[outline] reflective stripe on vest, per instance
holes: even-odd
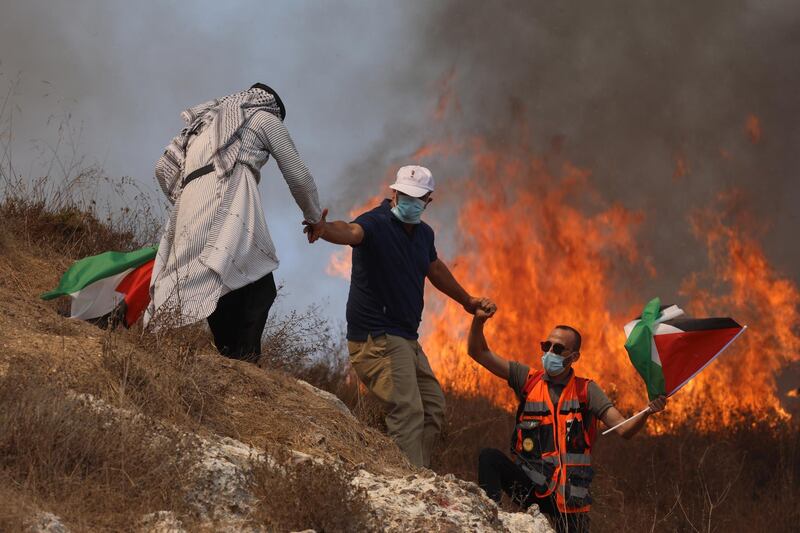
[[[570,399],[560,403],[559,413],[566,413],[572,411],[576,411],[580,409],[580,401],[576,398],[574,399]]]
[[[548,481],[542,473],[528,467],[528,466],[524,464],[520,466],[527,476],[535,483],[539,485],[545,485]]]
[[[546,381],[542,378],[543,372],[530,372],[523,391],[524,397],[520,405],[513,441],[514,452],[522,469],[536,486],[535,494],[540,498],[554,494],[558,510],[563,513],[589,512],[591,500],[589,486],[593,476],[591,465],[591,449],[594,437],[596,420],[592,417],[592,427],[587,427],[588,421],[584,421],[582,406],[588,403],[587,392],[588,380],[572,376],[562,391],[558,405],[552,405]]]
[[[575,465],[587,465],[587,466],[591,464],[591,458],[589,454],[584,454],[566,453],[561,455],[561,461],[566,464]]]
[[[586,498],[588,495],[588,488],[580,487],[576,486],[572,486],[571,489],[571,495],[577,498]]]
[[[549,413],[548,405],[544,402],[539,401],[533,402],[527,401],[529,402],[525,402],[524,408],[524,412],[529,413]]]

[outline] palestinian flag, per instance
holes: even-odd
[[[746,329],[730,318],[687,318],[678,306],[662,306],[659,298],[655,298],[646,305],[641,316],[624,326],[627,339],[625,346],[632,363],[646,383],[648,395],[651,400],[660,395],[671,396],[716,358]]]
[[[120,307],[124,313],[124,323],[128,328],[139,319],[150,301],[149,286],[157,247],[147,247],[131,252],[106,252],[79,260],[72,265],[62,277],[57,288],[41,295],[42,299],[47,300],[66,295],[71,296],[72,300],[70,317],[89,320],[105,316]]]

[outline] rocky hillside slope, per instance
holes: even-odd
[[[62,318],[58,312],[63,303],[40,302],[37,295],[53,286],[74,255],[57,246],[37,241],[5,228],[0,230],[0,530],[77,531],[285,531],[311,529],[323,531],[550,531],[542,515],[501,512],[474,484],[411,467],[387,436],[360,423],[337,398],[285,373],[225,359],[216,355],[203,328],[187,328],[158,336],[138,330],[107,331],[90,324]]]

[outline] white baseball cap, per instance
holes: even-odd
[[[396,180],[394,184],[390,185],[390,188],[414,197],[419,198],[430,192],[434,191],[434,179],[429,169],[425,167],[414,165],[400,167],[396,175]]]

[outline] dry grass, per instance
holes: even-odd
[[[19,491],[14,489],[12,480],[4,473],[0,475],[0,531],[6,532],[13,532],[22,531],[27,527],[29,527],[33,519],[39,511],[37,506],[31,502],[31,495],[22,495]]]
[[[143,212],[131,212],[103,221],[94,208],[63,194],[5,191],[0,196],[0,269],[5,273],[0,279],[0,378],[3,384],[0,400],[0,530],[18,531],[42,510],[55,513],[76,530],[131,530],[144,513],[166,508],[177,512],[186,525],[193,522],[185,513],[181,487],[189,456],[183,444],[171,437],[160,440],[150,439],[142,420],[151,420],[169,435],[170,428],[229,436],[261,448],[286,447],[324,459],[337,458],[350,468],[358,465],[376,473],[408,474],[408,462],[386,436],[345,415],[297,383],[291,372],[319,385],[334,387],[342,380],[337,370],[307,362],[310,353],[336,349],[333,331],[303,313],[272,321],[267,351],[272,361],[263,368],[218,356],[205,326],[150,332],[137,327],[130,330],[107,330],[59,316],[67,301],[43,302],[37,296],[57,283],[58,277],[74,259],[111,249],[124,250],[141,246],[143,237],[130,229]],[[299,488],[304,475],[323,476],[313,490],[329,500],[343,491],[349,477],[343,470],[300,466],[288,481]],[[110,422],[75,399],[75,394],[88,393],[114,407],[147,416]],[[337,525],[330,512],[312,523]],[[354,493],[350,512],[358,519],[358,499]]]
[[[319,388],[333,392],[330,388],[335,386],[340,382],[347,371],[343,332],[333,327],[316,306],[312,306],[302,312],[292,311],[283,316],[271,314],[266,323],[262,345],[262,355],[259,366],[279,369],[301,378]],[[278,287],[278,299],[282,299],[282,287]]]
[[[694,531],[701,532],[742,530],[772,532],[795,531],[800,516],[800,427],[791,423],[774,426],[750,416],[750,422],[711,434],[702,434],[687,426],[661,436],[641,436],[629,442],[619,439],[609,439],[598,448],[597,459],[599,467],[595,492],[597,503],[593,511],[593,522],[601,530]]]
[[[11,374],[0,381],[0,475],[5,481],[5,490],[16,493],[18,500],[27,499],[58,515],[71,526],[81,530],[127,530],[145,513],[166,509],[187,513],[182,497],[188,466],[193,462],[190,443],[173,432],[147,426],[145,420],[117,416],[113,411],[94,408],[85,400],[26,376]],[[16,522],[23,519],[17,514]]]
[[[262,448],[277,443],[312,454],[338,457],[353,465],[363,463],[372,471],[398,470],[407,473],[407,463],[395,446],[380,432],[366,428],[307,391],[285,370],[259,368],[254,365],[226,359],[216,354],[209,334],[203,326],[163,331],[157,334],[136,328],[129,330],[102,330],[86,323],[64,319],[56,313],[58,302],[41,302],[36,296],[56,283],[58,272],[54,264],[68,264],[69,260],[56,254],[47,246],[27,246],[16,233],[0,230],[0,266],[8,275],[0,280],[0,330],[4,331],[6,350],[0,356],[0,366],[4,363],[21,371],[45,373],[65,388],[93,394],[121,408],[130,409],[193,431],[219,433]]]
[[[480,449],[487,447],[497,448],[504,451],[508,451],[513,423],[513,416],[493,405],[484,398],[447,394],[447,409],[445,425],[440,443],[432,460],[432,468],[438,472],[451,473],[462,479],[477,481],[477,459]]]
[[[308,460],[299,460],[291,455],[285,448],[273,448],[267,451],[273,462],[261,461],[253,465],[252,490],[260,502],[256,515],[257,521],[275,531],[296,531],[310,529],[322,532],[361,532],[376,531],[373,512],[369,505],[365,491],[350,484],[353,475],[340,466]]]
[[[387,429],[385,422],[385,410],[381,401],[367,390],[360,382],[355,372],[348,364],[348,369],[341,380],[337,383],[329,384],[327,390],[337,395],[347,406],[358,420],[366,426],[385,433]]]
[[[49,186],[50,181],[43,178],[31,184],[19,178],[6,184],[0,192],[0,216],[6,229],[14,234],[18,242],[74,260],[109,250],[133,250],[155,240],[160,222],[153,216],[147,198],[130,178],[110,179],[94,167],[82,171],[68,181],[58,186]],[[112,208],[111,201],[122,203],[122,207]],[[101,200],[101,191],[105,191],[106,200]]]
[[[136,410],[155,418],[197,431],[211,420],[215,421],[214,428],[224,433],[231,433],[231,427],[225,423],[226,408],[223,401],[228,389],[227,381],[214,374],[213,365],[208,365],[201,352],[209,353],[213,350],[209,334],[201,328],[191,326],[172,331],[167,335],[143,334],[139,329],[132,331],[109,331],[102,338],[102,366],[110,378],[98,388],[97,393],[123,408]]]

